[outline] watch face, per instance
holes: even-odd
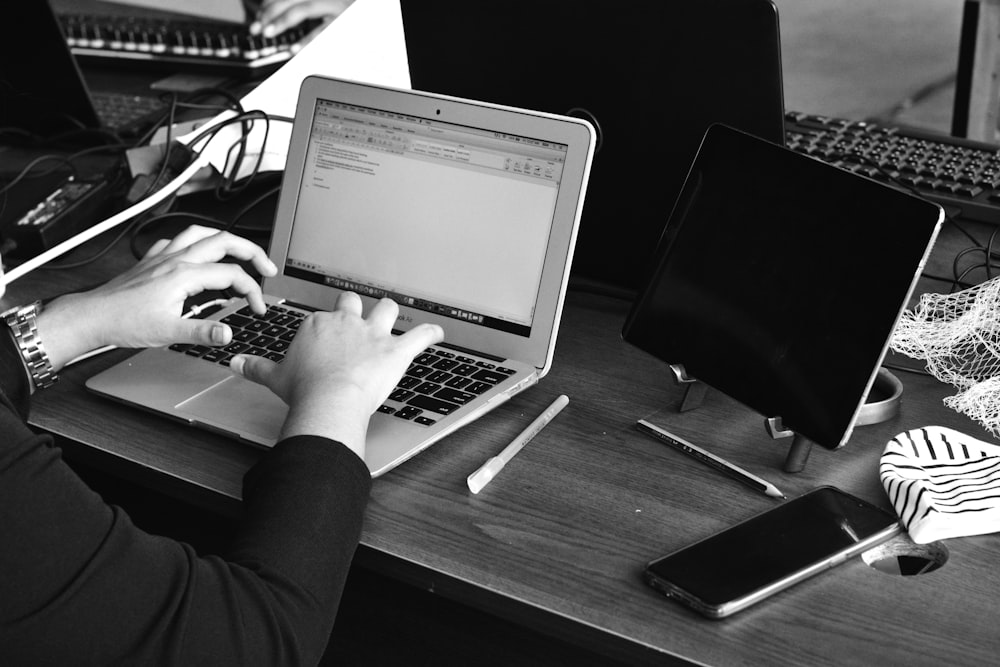
[[[26,305],[22,305],[13,307],[0,314],[0,316],[6,321],[8,325],[13,325],[19,321],[23,321],[27,319],[29,315],[36,315],[40,310],[41,301]]]

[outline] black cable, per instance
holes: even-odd
[[[239,220],[255,207],[279,190],[278,186],[261,195],[240,210],[230,223],[200,214],[179,211],[163,213],[143,219],[139,217],[125,225],[112,240],[88,258],[68,263],[56,264],[50,263],[41,267],[52,270],[73,269],[89,264],[104,256],[127,234],[131,234],[130,247],[135,258],[141,258],[137,244],[138,235],[150,226],[174,218],[185,218],[198,221],[209,226],[224,230],[237,228]],[[271,117],[261,111],[244,112],[204,130],[188,143],[188,149],[193,153],[192,161],[198,158],[217,133],[231,124],[239,123],[244,127],[240,139],[230,147],[229,156],[238,145],[240,149],[239,161],[233,171],[234,175],[227,178],[223,186],[230,189],[224,193],[235,196],[244,190],[258,174],[263,158],[263,149],[260,153],[249,177],[237,180],[235,174],[245,154],[247,139],[253,120],[265,120],[265,145],[269,133]],[[165,175],[173,142],[170,135],[177,104],[176,95],[172,100],[170,110],[165,118],[169,120],[166,149],[159,173],[153,183],[157,183]],[[76,153],[73,157],[95,151],[108,150],[108,146],[88,148]],[[209,141],[197,150],[190,148],[207,137]],[[129,148],[133,144],[119,144],[113,148]],[[44,159],[65,159],[58,156],[43,156]],[[292,122],[288,117],[277,117],[278,120]],[[239,101],[229,95],[235,105],[239,107]],[[152,193],[148,190],[139,201]],[[237,183],[243,183],[237,188],[232,187]],[[43,161],[38,158],[32,165]]]
[[[71,170],[73,175],[76,176],[76,169],[68,157],[56,155],[42,155],[32,160],[9,182],[0,188],[0,195],[5,194],[24,179],[31,178],[41,177],[53,172],[53,170],[46,171],[33,175],[29,175],[33,168],[39,164],[49,161],[59,161],[65,163]]]
[[[29,162],[13,179],[0,188],[0,195],[4,194],[25,178],[38,178],[46,176],[54,172],[59,167],[54,167],[30,176],[30,171],[39,164],[48,161],[58,161],[69,167],[74,177],[78,174],[73,161],[88,154],[102,152],[108,150],[118,150],[129,145],[101,145],[80,150],[67,156],[55,154],[42,155]]]
[[[43,137],[18,127],[9,126],[7,127],[0,127],[0,136],[5,136],[9,135],[15,138],[19,138],[33,145],[41,143],[44,141]],[[12,142],[9,139],[4,141],[5,144]]]
[[[925,272],[920,275],[929,280],[952,284],[951,291],[954,291],[956,280],[956,276],[949,277],[939,276]],[[957,286],[962,289],[966,289],[975,286],[973,283],[961,283]]]
[[[280,192],[281,186],[278,185],[265,192],[243,207],[233,218],[225,229],[229,231],[240,229],[251,231],[267,231],[266,229],[247,227],[240,227],[237,222],[268,198]]]
[[[143,254],[138,245],[138,239],[140,235],[151,227],[158,224],[175,219],[189,219],[223,231],[233,231],[241,228],[237,223],[249,212],[268,198],[280,191],[279,185],[263,193],[239,210],[229,222],[209,216],[192,212],[182,211],[172,211],[147,218],[133,228],[130,243],[132,253],[138,260]],[[249,231],[267,231],[261,228],[243,227],[242,229]]]
[[[986,269],[987,280],[993,279],[992,270],[992,265],[991,260],[993,256],[993,247],[997,237],[1000,227],[996,227],[990,235],[987,245],[984,250],[985,257],[984,258]]]
[[[961,282],[970,272],[983,266],[982,264],[977,264],[966,268],[963,272],[959,273],[959,265],[962,258],[972,253],[981,251],[981,247],[972,247],[961,251],[953,258],[952,267],[952,272],[953,278],[951,287],[949,289],[949,293],[955,292]]]
[[[199,220],[215,227],[221,227],[225,224],[213,218],[182,212],[169,212],[153,216],[143,220],[139,218],[129,223],[122,232],[110,243],[92,257],[77,263],[52,266],[52,268],[72,268],[92,262],[107,253],[127,233],[131,233],[130,248],[137,259],[142,257],[138,254],[137,241],[139,233],[151,224],[173,215],[184,216]],[[192,154],[191,162],[197,159],[205,149],[210,141],[196,151],[189,148],[207,136],[213,136],[224,127],[234,122],[239,122],[238,118],[227,120],[204,131],[198,135],[187,145]],[[149,196],[153,191],[159,180],[163,178],[169,161],[172,141],[169,136],[170,130],[168,128],[167,146],[159,173],[147,190],[137,202]]]
[[[977,243],[976,246],[960,251],[953,260],[953,284],[950,291],[953,292],[963,284],[961,280],[974,270],[983,269],[986,274],[986,280],[992,279],[994,266],[992,260],[996,256],[993,249],[997,239],[1000,234],[1000,227],[996,227],[992,232],[989,238],[988,243],[984,246]],[[983,252],[983,262],[969,267],[959,274],[959,264],[961,259],[969,254]]]
[[[257,175],[263,163],[265,149],[270,133],[271,116],[259,110],[253,110],[243,115],[250,122],[244,124],[244,132],[239,141],[231,145],[227,153],[226,166],[228,167],[234,146],[239,146],[239,152],[232,168],[220,186],[216,190],[216,198],[221,201],[225,201],[241,193],[253,180]],[[260,149],[250,175],[243,181],[243,185],[237,189],[236,183],[240,182],[239,175],[239,170],[245,158],[247,144],[252,127],[252,121],[257,119],[264,120],[264,134]]]
[[[978,269],[983,269],[985,265],[983,264],[978,264],[969,267],[956,277],[955,281],[955,285],[961,284],[964,279],[972,272]],[[951,290],[954,291],[954,288]]]
[[[151,226],[176,218],[183,218],[195,220],[213,228],[225,229],[227,223],[212,217],[190,212],[182,211],[174,211],[150,217],[135,225],[132,231],[132,236],[130,240],[130,249],[133,255],[137,259],[141,259],[145,253],[138,247],[138,240],[141,233]]]
[[[165,148],[161,161],[160,168],[156,176],[148,185],[146,190],[138,199],[139,201],[146,198],[155,192],[168,170],[170,161],[172,147],[172,136],[175,114],[177,106],[177,98],[175,94],[171,94],[171,101],[167,117],[166,130],[166,135],[164,144]]]
[[[194,102],[200,97],[214,94],[225,97],[232,107],[242,113],[242,106],[238,98],[223,89],[210,87],[196,90],[189,94],[183,101],[178,99],[175,93],[170,93],[172,97],[171,102],[172,107],[217,109],[227,109],[226,105],[199,105]],[[141,137],[136,141],[135,145],[146,145],[157,131],[164,125],[167,115],[158,121]],[[173,126],[173,114],[169,125]],[[171,108],[171,114],[175,111]]]
[[[194,91],[184,100],[183,104],[194,106],[196,100],[203,97],[218,96],[226,98],[229,103],[228,107],[221,105],[215,105],[219,108],[231,108],[242,114],[245,112],[240,99],[230,92],[222,88],[216,87],[204,87]]]
[[[957,220],[951,215],[946,216],[946,221],[950,223],[954,227],[961,232],[974,243],[978,245],[979,241],[969,232],[965,228],[958,224]]]
[[[50,263],[41,265],[39,268],[49,270],[58,270],[73,269],[85,266],[99,259],[109,252],[118,242],[128,234],[132,226],[136,224],[135,219],[124,226],[112,241],[89,257],[85,259],[67,263],[57,264]]]
[[[905,111],[954,84],[958,73],[954,71],[924,85],[911,95],[895,104],[884,111],[866,119],[867,121],[888,124],[894,123],[897,116]]]
[[[931,376],[931,374],[927,369],[923,368],[908,367],[902,365],[883,362],[882,366],[890,370],[913,373],[922,375]]]

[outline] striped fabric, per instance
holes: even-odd
[[[1000,446],[979,440],[949,428],[929,426],[899,434],[887,444],[880,463],[880,479],[903,525],[915,543],[926,543],[954,537],[1000,532]]]

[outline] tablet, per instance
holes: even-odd
[[[708,129],[660,238],[652,270],[630,312],[623,330],[624,339],[670,364],[681,364],[688,375],[726,394],[768,418],[780,418],[784,427],[830,449],[846,444],[886,352],[890,336],[915,287],[944,217],[938,204],[717,123]]]

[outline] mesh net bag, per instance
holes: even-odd
[[[939,380],[957,388],[960,392],[944,400],[945,405],[977,421],[994,435],[1000,436],[1000,278],[995,278],[963,291],[950,294],[923,294],[913,309],[904,313],[890,341],[890,347],[895,351],[926,362],[928,371]]]

